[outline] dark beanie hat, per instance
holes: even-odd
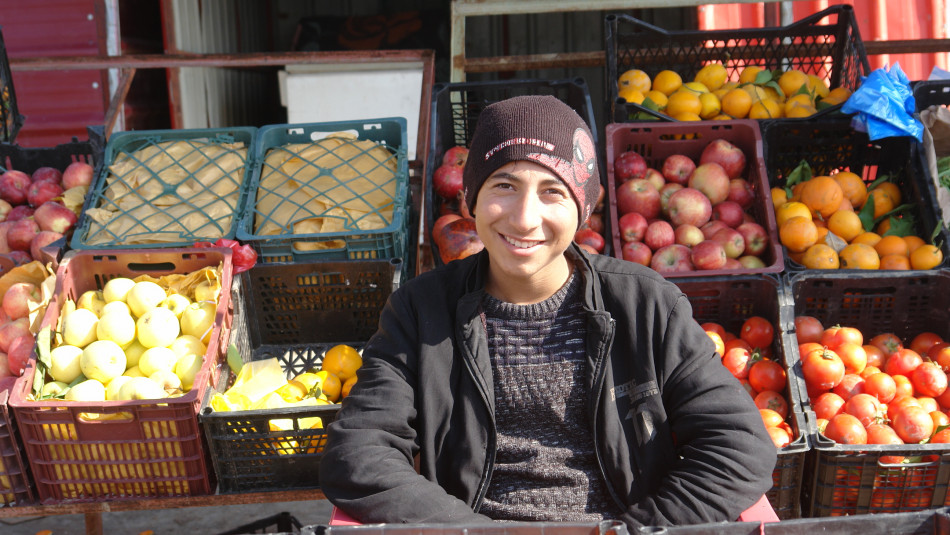
[[[570,106],[553,96],[519,96],[491,104],[480,113],[463,173],[463,184],[467,206],[474,211],[478,191],[490,174],[507,163],[515,161],[532,161],[549,169],[567,185],[578,205],[579,225],[586,221],[598,200],[600,180],[596,160],[596,152],[591,133],[586,123]]]

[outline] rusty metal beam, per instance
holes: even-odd
[[[123,113],[123,105],[128,93],[136,71],[135,67],[134,68],[122,69],[116,90],[111,100],[105,116],[105,123],[104,128],[106,139],[110,136],[118,119],[120,113]]]

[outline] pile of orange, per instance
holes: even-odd
[[[651,79],[645,71],[631,68],[618,77],[618,96],[630,102],[663,112],[675,119],[683,121],[744,119],[766,119],[786,117],[808,117],[827,107],[843,103],[850,97],[851,91],[845,86],[831,90],[823,79],[796,69],[784,71],[769,71],[757,66],[747,66],[738,73],[737,79],[731,81],[726,68],[722,63],[712,62],[701,68],[691,81],[685,81],[676,71],[664,70]]]
[[[792,186],[790,198],[785,189],[776,187],[771,190],[780,240],[791,259],[810,269],[853,269],[922,270],[933,269],[943,262],[943,254],[940,248],[915,235],[898,235],[890,230],[892,218],[881,218],[901,205],[901,193],[897,185],[892,182],[883,181],[869,189],[860,176],[848,171],[842,171],[830,176],[815,176]],[[873,200],[875,226],[867,229],[858,213],[871,196]]]

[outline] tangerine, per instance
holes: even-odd
[[[842,171],[833,175],[833,179],[838,183],[841,188],[845,198],[847,198],[854,209],[860,209],[863,205],[867,197],[867,187],[859,175],[849,171]]]
[[[747,92],[739,88],[735,88],[727,92],[721,99],[721,107],[722,111],[733,118],[745,118],[748,114],[752,105],[752,98]]]
[[[915,249],[927,243],[921,238],[915,235],[908,235],[903,237],[904,241],[908,244],[908,254],[912,253]]]
[[[352,377],[355,377],[356,371],[362,364],[362,358],[355,348],[345,344],[338,344],[329,349],[324,356],[321,366],[321,370],[327,371],[333,374],[341,381],[345,382]]]
[[[780,207],[788,201],[788,196],[786,191],[784,188],[776,187],[772,187],[770,191],[772,203],[773,203],[773,209],[777,211]]]
[[[880,188],[876,188],[868,192],[868,198],[873,198],[874,206],[874,212],[873,217],[876,219],[893,210],[897,205],[895,201],[888,192],[887,190]]]
[[[651,80],[649,76],[645,71],[638,69],[629,69],[620,75],[618,82],[618,89],[629,87],[641,92],[641,93],[645,93],[651,89]]]
[[[722,64],[717,62],[708,64],[701,68],[694,77],[694,81],[701,83],[711,91],[715,91],[721,88],[725,83],[728,76],[727,70]]]
[[[910,262],[907,256],[895,254],[889,254],[881,256],[879,269],[886,270],[910,270]]]
[[[752,65],[750,66],[746,66],[742,71],[739,77],[739,84],[754,83],[759,73],[765,70],[761,67]]]
[[[877,242],[881,240],[881,236],[873,231],[865,231],[854,238],[850,243],[860,243],[868,245],[873,247]]]
[[[839,258],[841,267],[847,269],[879,269],[880,265],[880,257],[874,248],[869,245],[861,243],[851,243],[839,251]]]
[[[790,108],[786,110],[786,117],[793,118],[800,118],[809,117],[817,113],[817,109],[813,106],[795,105]]]
[[[916,270],[921,270],[932,269],[940,265],[943,260],[943,252],[936,246],[932,244],[925,244],[916,248],[910,255],[910,259],[911,267]]]
[[[801,93],[799,94],[793,94],[792,96],[788,96],[784,104],[784,111],[787,115],[792,108],[797,106],[801,106],[814,108],[814,102],[811,95]]]
[[[883,236],[873,247],[882,258],[886,255],[898,255],[908,257],[909,253],[908,246],[902,237],[894,235]]]
[[[831,215],[827,222],[828,229],[836,235],[848,242],[850,242],[860,234],[864,232],[863,224],[858,214],[853,211],[839,210]]]
[[[827,218],[831,216],[840,206],[843,195],[841,188],[835,180],[829,176],[816,176],[803,183],[801,194],[801,200],[812,212],[819,213],[822,217]]]
[[[808,76],[802,71],[796,69],[792,69],[782,73],[778,80],[778,84],[786,96],[789,97],[796,94],[802,86],[807,84],[808,80]]]
[[[682,85],[682,79],[680,75],[674,71],[670,70],[662,70],[654,78],[652,84],[652,89],[660,92],[665,95],[669,96],[679,89]]]
[[[775,215],[777,225],[781,226],[784,222],[792,217],[799,216],[806,217],[810,219],[812,218],[812,214],[808,207],[800,202],[793,201],[785,203],[778,208]]]
[[[667,95],[659,91],[651,90],[644,93],[645,100],[648,99],[652,101],[656,105],[658,109],[663,110],[665,109],[667,105],[668,99]]]
[[[698,94],[687,91],[679,90],[668,96],[668,101],[666,107],[667,114],[674,117],[682,113],[691,113],[698,116],[702,109],[702,104]]]
[[[779,233],[781,243],[794,253],[803,252],[816,243],[818,238],[818,231],[816,226],[812,219],[801,216],[794,216],[783,222],[780,226]]]
[[[828,94],[825,98],[825,100],[829,99],[829,98],[838,100],[842,102],[846,101],[851,96],[852,92],[850,89],[844,86],[839,86],[834,89],[830,90]]]
[[[750,119],[761,119],[782,118],[782,107],[774,100],[767,98],[753,103],[749,111],[748,115]]]
[[[712,93],[702,93],[699,97],[702,108],[699,114],[702,119],[712,119],[721,114],[721,104],[719,98]]]
[[[808,81],[807,85],[809,90],[818,98],[826,98],[830,93],[828,85],[825,80],[813,74],[808,74]]]
[[[817,243],[807,249],[802,257],[801,264],[810,269],[837,269],[840,265],[838,255],[833,248],[825,244]]]
[[[644,100],[644,94],[639,90],[631,86],[629,86],[620,88],[618,95],[619,97],[624,99],[627,103],[641,104]]]

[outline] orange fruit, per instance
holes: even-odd
[[[790,259],[799,264],[803,264],[803,258],[806,252],[794,252],[788,251],[787,255]]]
[[[881,240],[881,236],[874,232],[869,231],[865,231],[854,238],[850,243],[860,243],[872,246],[873,247],[877,242]]]
[[[786,116],[792,108],[799,107],[814,108],[814,102],[811,95],[806,94],[794,94],[790,95],[786,95],[786,100],[784,104],[784,111]]]
[[[878,218],[894,209],[898,205],[885,188],[876,188],[868,192],[868,198],[874,198],[874,219]]]
[[[890,230],[891,226],[891,218],[889,217],[884,219],[878,223],[874,230],[877,233],[883,236]]]
[[[861,243],[851,243],[839,251],[839,257],[841,268],[850,269],[879,269],[880,265],[880,257],[872,246]]]
[[[734,118],[746,118],[752,105],[752,97],[745,91],[740,88],[736,88],[727,92],[721,99],[721,108],[722,112]]]
[[[627,86],[644,94],[651,89],[651,85],[652,83],[649,76],[645,71],[638,69],[630,69],[621,74],[618,80],[618,86],[621,90]]]
[[[711,91],[715,91],[721,88],[725,83],[728,76],[726,68],[721,63],[717,62],[708,64],[701,68],[694,77],[694,81],[701,83]]]
[[[355,377],[356,371],[362,364],[362,358],[355,348],[344,344],[338,344],[329,349],[324,356],[321,366],[321,370],[327,371],[333,374],[341,381],[345,382],[352,377]]]
[[[778,210],[782,205],[788,201],[787,193],[784,188],[776,187],[772,187],[770,191],[772,201],[774,210]]]
[[[901,236],[889,235],[887,236],[883,236],[873,247],[881,257],[888,255],[898,255],[908,257],[909,255],[908,246]]]
[[[644,100],[648,99],[652,101],[660,110],[664,110],[667,104],[668,98],[664,93],[655,90],[651,90],[644,93]]]
[[[850,202],[846,197],[842,197],[841,203],[837,209],[839,211],[854,211],[854,208]]]
[[[621,87],[618,94],[619,97],[624,99],[627,103],[642,104],[645,98],[643,93],[639,90],[631,86]]]
[[[779,207],[775,214],[776,220],[776,224],[780,227],[784,222],[792,217],[798,216],[812,218],[811,212],[806,205],[800,202],[791,201],[793,202],[788,202]]]
[[[879,189],[883,191],[894,200],[895,205],[899,205],[901,201],[902,197],[900,190],[898,185],[892,182],[882,182],[875,187],[875,189]]]
[[[917,248],[927,243],[921,238],[915,235],[908,235],[903,237],[904,241],[908,244],[908,252],[911,253]]]
[[[802,181],[798,183],[791,187],[792,195],[789,200],[799,202],[801,201],[801,191],[804,184]]]
[[[668,101],[666,107],[667,114],[674,117],[683,113],[691,113],[698,116],[702,109],[702,104],[698,94],[687,91],[679,90],[668,96]]]
[[[748,66],[743,69],[739,77],[739,84],[754,83],[758,73],[764,70],[762,67],[756,66]]]
[[[807,84],[809,91],[813,92],[817,98],[826,98],[829,94],[829,88],[825,80],[813,74],[809,74]]]
[[[762,99],[752,104],[749,111],[748,117],[751,119],[762,119],[781,118],[783,115],[782,107],[773,99]]]
[[[813,213],[819,213],[822,217],[827,218],[831,216],[840,206],[843,196],[843,192],[837,182],[829,176],[816,176],[803,183],[801,194],[801,200]]]
[[[816,224],[818,236],[816,243],[823,243],[828,244],[826,238],[829,233],[828,228],[824,226],[820,226]]]
[[[828,230],[848,242],[850,242],[860,234],[864,232],[863,224],[858,214],[853,211],[838,210],[831,215],[827,222]]]
[[[807,84],[808,80],[808,76],[800,70],[794,69],[786,71],[779,77],[778,84],[784,93],[786,97],[790,97],[796,94],[802,86]]]
[[[850,171],[843,171],[833,175],[833,179],[838,183],[841,188],[845,198],[848,199],[853,208],[858,209],[864,204],[867,196],[867,188],[860,176]]]
[[[654,78],[652,84],[652,89],[660,92],[665,95],[670,96],[682,86],[682,79],[680,75],[674,71],[670,70],[662,70]]]
[[[931,244],[924,244],[914,250],[910,255],[910,263],[912,268],[916,270],[921,270],[932,269],[940,265],[943,260],[943,253],[939,248]]]
[[[354,375],[348,379],[344,382],[341,388],[341,398],[347,397],[350,392],[352,388],[357,382],[357,377]]]
[[[791,252],[803,252],[816,243],[818,238],[818,231],[816,226],[812,219],[801,216],[795,216],[784,221],[779,230],[780,240]]]
[[[850,98],[852,91],[848,88],[844,86],[839,86],[834,89],[830,90],[825,100],[830,98],[843,102]]]
[[[880,261],[880,269],[885,270],[910,270],[910,262],[908,256],[893,254],[889,254],[887,255],[882,255]]]
[[[699,115],[704,119],[713,119],[721,114],[721,104],[719,98],[712,93],[702,93],[699,97],[702,109]]]
[[[833,248],[825,244],[817,243],[807,249],[802,257],[801,264],[810,269],[836,269],[840,267],[838,255]]]
[[[795,104],[789,109],[785,110],[786,117],[791,118],[800,118],[809,117],[817,113],[817,109],[813,106],[799,105]]]
[[[678,121],[701,121],[702,119],[698,114],[690,111],[682,111],[675,114],[670,114],[672,118]],[[693,139],[696,134],[687,134],[685,135],[676,135],[674,139]],[[666,111],[669,113],[669,110]]]

